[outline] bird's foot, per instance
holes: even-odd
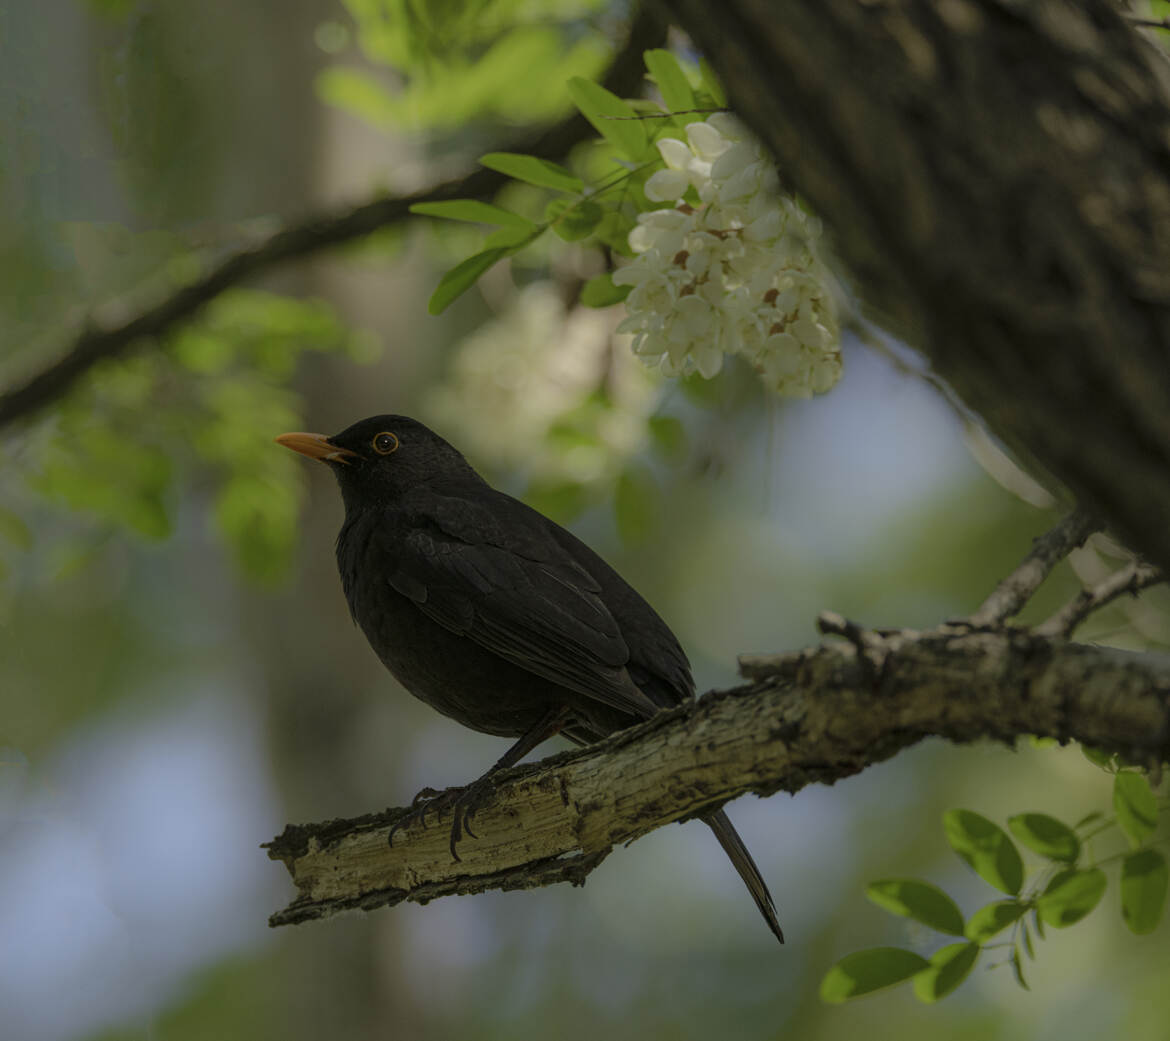
[[[441,822],[445,811],[451,810],[452,816],[449,848],[454,861],[460,862],[456,847],[464,835],[473,838],[477,838],[470,825],[471,820],[486,795],[494,791],[495,785],[490,776],[485,776],[468,785],[452,787],[440,790],[428,787],[421,790],[412,801],[410,810],[392,826],[388,835],[388,844],[392,845],[396,833],[417,823],[425,828],[427,812],[434,809],[436,821]]]

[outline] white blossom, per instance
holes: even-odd
[[[780,193],[775,168],[743,124],[727,113],[718,113],[686,127],[686,141],[667,137],[656,142],[665,166],[650,177],[644,186],[648,199],[675,205],[641,214],[628,240],[637,257],[614,274],[614,283],[632,287],[626,301],[627,316],[618,329],[632,333],[633,353],[671,375],[696,371],[708,379],[720,370],[725,353],[746,356],[770,387],[780,394],[805,397],[830,389],[840,377],[839,327],[828,274],[816,251],[821,225],[791,198]]]
[[[458,443],[468,445],[477,461],[500,468],[525,471],[530,479],[599,485],[614,478],[629,457],[645,446],[648,419],[658,405],[659,384],[627,351],[612,349],[613,318],[607,311],[578,307],[566,312],[561,292],[551,283],[533,283],[518,293],[508,307],[461,342],[454,352],[445,381],[429,395],[423,409],[429,417]],[[580,436],[570,439],[550,437],[550,431],[570,417]],[[607,392],[604,404],[595,402],[596,392],[603,384]]]

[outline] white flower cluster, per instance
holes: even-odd
[[[668,376],[696,370],[708,379],[721,369],[724,354],[740,354],[750,361],[768,385],[780,394],[803,397],[828,390],[841,376],[838,323],[828,275],[816,252],[820,223],[779,191],[775,170],[758,143],[734,116],[718,113],[686,127],[687,141],[665,138],[656,143],[667,167],[650,176],[644,190],[652,201],[674,201],[676,206],[640,214],[628,242],[638,256],[612,276],[615,283],[633,287],[626,301],[628,315],[618,330],[633,333],[633,350],[648,363],[658,363]],[[683,198],[692,187],[700,202],[694,207]]]
[[[466,444],[476,461],[504,469],[525,471],[529,479],[590,485],[612,480],[629,457],[645,446],[648,418],[658,405],[659,382],[627,352],[612,350],[614,316],[607,311],[579,306],[566,312],[562,293],[552,283],[534,283],[521,290],[499,314],[461,342],[452,358],[446,381],[430,394],[424,406],[427,415],[459,444]],[[603,384],[607,392],[604,403],[597,401],[596,390]],[[557,434],[568,423],[572,430]]]

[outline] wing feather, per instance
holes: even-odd
[[[388,577],[391,585],[435,621],[518,666],[594,700],[639,717],[651,716],[657,707],[635,684],[626,668],[631,654],[618,624],[602,600],[597,582],[557,543],[527,521],[527,513],[516,512],[516,526],[501,528],[498,508],[490,512],[475,502],[427,502],[427,523],[412,523],[393,548],[394,568]]]

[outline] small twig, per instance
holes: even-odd
[[[629,117],[603,116],[607,121],[639,121],[649,119],[667,119],[677,115],[694,114],[709,114],[731,112],[726,106],[716,108],[697,108],[667,111],[656,113],[644,113]]]
[[[1037,635],[1068,638],[1089,615],[1117,598],[1127,593],[1136,595],[1139,591],[1164,581],[1166,577],[1161,570],[1150,565],[1136,561],[1119,570],[1095,586],[1085,589],[1050,617],[1033,630]]]
[[[886,660],[885,644],[880,635],[835,612],[823,611],[817,616],[817,629],[824,635],[840,635],[855,647],[857,664],[869,682],[876,684]]]
[[[1047,533],[1035,539],[1031,550],[1017,568],[1003,580],[970,618],[969,624],[977,628],[984,628],[1004,623],[1020,611],[1059,562],[1103,525],[1097,520],[1078,507]]]
[[[1131,14],[1126,14],[1122,16],[1132,25],[1136,27],[1170,30],[1170,18],[1155,19]]]

